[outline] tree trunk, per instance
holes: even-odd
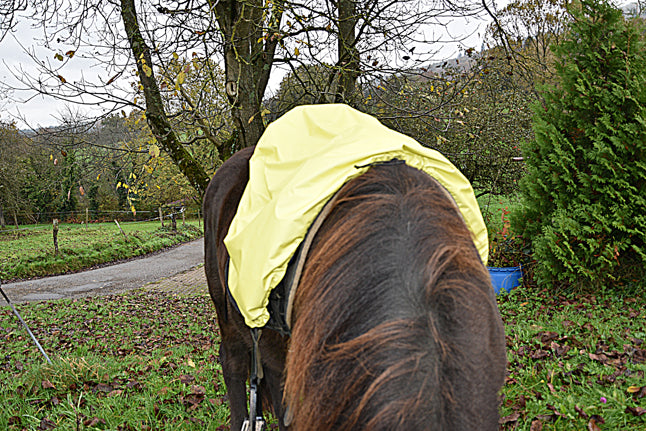
[[[278,38],[272,35],[277,34],[284,7],[283,1],[274,1],[266,23],[267,29],[263,31],[263,25],[265,12],[263,0],[251,0],[244,2],[236,0],[220,0],[215,7],[217,20],[224,39],[224,50],[226,85],[226,92],[232,108],[232,115],[236,129],[234,134],[237,138],[232,152],[245,147],[255,145],[265,129],[261,112],[262,99],[268,82]]]
[[[143,87],[146,104],[146,118],[152,132],[159,143],[197,191],[202,196],[209,182],[209,178],[204,169],[183,146],[173,130],[164,110],[161,94],[154,73],[150,49],[147,45],[141,33],[135,9],[134,0],[121,0],[121,12],[122,18],[132,52],[135,58],[140,81]]]
[[[4,216],[3,206],[1,204],[0,206],[0,228],[4,229],[6,226],[6,224]]]
[[[356,26],[358,22],[355,10],[355,0],[338,0],[338,29],[339,33],[338,42],[338,65],[340,72],[339,82],[335,99],[335,103],[349,103],[356,90],[356,84],[359,74],[360,62],[359,53],[356,47]]]

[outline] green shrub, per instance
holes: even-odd
[[[643,21],[627,21],[619,10],[602,0],[584,0],[571,11],[574,18],[562,43],[553,49],[557,58],[557,73],[560,83],[555,87],[545,89],[543,104],[535,106],[534,129],[536,139],[524,145],[523,152],[527,160],[528,173],[521,183],[524,207],[512,217],[512,221],[524,238],[531,238],[537,262],[536,275],[539,281],[552,286],[559,282],[574,287],[591,287],[610,286],[644,281],[646,218],[646,51]]]

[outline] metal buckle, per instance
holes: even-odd
[[[255,424],[255,430],[253,431],[264,431],[266,425],[264,419],[261,417],[256,417]],[[251,431],[251,427],[249,419],[245,419],[243,423],[241,431]]]

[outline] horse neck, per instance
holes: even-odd
[[[474,336],[495,339],[502,327],[486,324],[500,320],[487,277],[467,229],[454,204],[428,175],[404,165],[376,167],[342,187],[337,204],[321,228],[310,251],[296,296],[294,325],[287,362],[285,397],[294,413],[295,429],[426,429],[431,424],[447,423],[454,429],[473,427],[469,411],[478,409],[497,417],[495,395],[490,408],[461,398],[464,392],[470,390],[469,373],[479,372],[482,364],[473,357]],[[495,378],[501,378],[502,371],[494,372]]]

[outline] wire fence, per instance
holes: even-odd
[[[88,210],[33,213],[12,214],[10,219],[5,219],[6,225],[0,228],[5,230],[18,231],[38,229],[51,229],[52,220],[57,220],[61,223],[70,224],[91,224],[111,222],[116,221],[122,223],[141,223],[155,221],[159,221],[161,225],[166,221],[172,222],[173,218],[184,220],[197,220],[201,224],[201,214],[200,210],[190,210],[184,207],[178,207],[174,208],[160,208],[156,211],[136,211],[135,213],[125,210],[103,211],[94,211]]]

